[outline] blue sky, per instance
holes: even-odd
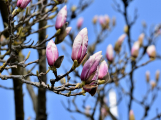
[[[114,44],[120,35],[124,33],[123,30],[125,23],[123,16],[117,12],[112,8],[113,2],[112,0],[95,0],[85,11],[78,15],[78,17],[72,21],[70,25],[72,28],[72,32],[75,31],[76,33],[76,22],[79,17],[83,17],[84,19],[83,27],[87,27],[88,31],[89,43],[90,45],[94,41],[96,36],[94,33],[94,28],[92,24],[92,20],[93,16],[98,15],[103,15],[107,14],[111,18],[116,16],[116,25],[112,32],[108,36],[103,43],[97,46],[96,51],[102,51],[104,56],[105,54],[106,48],[108,44]],[[139,36],[143,29],[142,26],[142,22],[145,21],[148,27],[147,34],[149,34],[149,30],[153,24],[155,25],[161,22],[161,18],[160,13],[161,9],[160,4],[161,6],[161,1],[159,0],[151,1],[153,0],[134,0],[128,8],[129,17],[132,21],[135,9],[136,7],[138,10],[138,18],[135,25],[132,27],[131,34],[132,40],[137,40]],[[54,93],[47,91],[47,108],[48,120],[54,120],[52,119],[58,120],[71,119],[71,116],[75,116],[75,118],[80,119],[84,119],[85,117],[81,115],[74,113],[70,113],[65,110],[62,105],[61,101],[67,102],[67,98],[63,96],[54,94]],[[161,70],[161,65],[159,60],[156,60],[145,67],[138,69],[134,74],[135,84],[135,88],[134,95],[139,99],[144,95],[146,90],[145,73],[146,70],[149,70],[151,74],[151,79],[155,79],[155,70]],[[1,97],[0,104],[1,108],[0,109],[0,115],[2,119],[10,120],[14,120],[14,96],[12,90],[5,90],[0,87],[0,93]],[[26,84],[23,85],[24,91],[24,104],[25,120],[30,116],[35,119],[35,114],[33,109],[32,102],[26,89]],[[71,48],[67,47],[70,56],[65,56],[65,60],[63,62],[63,67],[58,70],[59,75],[65,72],[63,69],[65,67],[68,71],[72,65],[68,61],[71,55]],[[119,116],[123,119],[127,119],[127,113],[126,104],[126,100],[123,100],[119,106]],[[140,119],[143,114],[143,109],[139,105],[134,103],[132,106],[136,119]],[[159,92],[159,97],[153,106],[149,113],[150,118],[156,115],[156,111],[154,108],[160,103],[159,100],[161,97]],[[29,62],[37,59],[37,52],[32,49],[31,56],[27,62]],[[5,81],[0,81],[0,85],[9,86],[7,87],[12,87],[12,80],[7,80]],[[48,33],[50,38],[55,32],[55,28],[54,27],[47,29],[47,35]],[[161,54],[161,51],[159,47],[161,44],[160,37],[156,45],[158,54]],[[77,96],[77,104],[82,104],[82,99],[83,101],[84,96]],[[64,54],[60,47],[67,44],[62,43],[57,46],[59,51],[59,54],[62,55]],[[73,1],[67,5],[68,10],[72,4],[77,5],[77,1]],[[49,71],[48,78],[48,83],[50,78],[54,77],[53,73]],[[37,38],[37,35],[34,35],[27,38],[28,39],[33,38],[36,42]],[[144,62],[150,58],[146,55],[141,62]],[[88,104],[92,104],[92,101],[94,101],[94,98],[90,97]],[[126,87],[126,81],[125,79],[120,82]],[[115,0],[121,4],[122,9],[122,5],[121,0]],[[22,52],[25,53],[31,49],[27,49]],[[2,26],[2,21],[0,18],[0,26]],[[0,27],[0,31],[2,31],[4,27]],[[76,68],[81,71],[82,67]],[[34,88],[35,92],[37,92],[37,88]],[[157,111],[161,113],[161,108]],[[33,28],[37,28],[36,24]],[[125,44],[127,39],[125,39],[124,46]],[[35,68],[34,71],[35,71],[39,68]],[[56,85],[60,85],[59,83]],[[124,89],[128,89],[128,87]],[[51,22],[48,23],[51,24]],[[97,111],[96,114],[97,117]]]

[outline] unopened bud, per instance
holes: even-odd
[[[130,109],[129,116],[129,120],[135,120],[134,114],[132,109],[131,111]]]
[[[160,76],[160,70],[157,70],[155,75],[156,81],[158,81]]]
[[[95,15],[93,18],[92,22],[94,23],[92,24],[96,24],[98,18],[99,17]]]
[[[150,72],[148,71],[146,71],[146,81],[149,82],[150,80]]]
[[[124,27],[124,31],[127,35],[129,29],[127,25],[125,25]]]
[[[77,8],[74,4],[71,8],[71,11],[74,12],[75,12]]]
[[[155,89],[156,83],[155,81],[151,81],[150,84],[153,91],[154,87]]]
[[[116,24],[116,18],[114,16],[112,19],[112,25],[115,26]]]
[[[66,79],[64,77],[60,80],[61,84],[65,84],[66,83]]]

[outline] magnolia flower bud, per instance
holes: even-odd
[[[73,56],[71,56],[73,61],[76,60],[80,63],[83,59],[86,54],[87,50],[88,42],[88,33],[87,28],[85,28],[81,30],[76,37],[73,44],[72,55]]]
[[[153,91],[154,87],[155,89],[156,83],[155,81],[151,81],[150,84]]]
[[[67,6],[65,6],[58,12],[55,25],[56,30],[60,29],[65,25],[67,16]]]
[[[149,82],[150,80],[150,72],[148,71],[146,71],[146,81]]]
[[[99,67],[99,72],[98,79],[102,79],[107,75],[108,71],[108,66],[105,60],[102,62],[101,63]]]
[[[80,29],[83,23],[84,19],[83,18],[79,18],[77,22],[77,28]]]
[[[104,16],[100,16],[99,18],[99,22],[102,27],[102,29],[105,29],[105,21]]]
[[[157,70],[155,75],[156,81],[158,81],[160,76],[160,70]]]
[[[109,27],[110,19],[108,15],[106,15],[104,17],[106,29],[107,28]]]
[[[133,58],[137,58],[139,53],[139,48],[140,44],[137,40],[137,43],[136,41],[132,47],[131,51],[131,55]]]
[[[91,108],[88,104],[85,108],[85,114],[89,114],[88,115],[90,114],[90,110]]]
[[[102,55],[102,51],[100,51],[91,56],[90,57],[86,62],[83,67],[83,69],[81,75],[81,80],[83,81],[87,81],[92,74],[94,75],[92,76],[96,75],[94,73],[96,72],[97,68],[99,65],[100,61],[102,57],[101,53]]]
[[[94,16],[92,22],[93,20],[93,24],[97,24],[96,23],[98,19],[98,16],[96,15]]]
[[[89,79],[85,81],[85,85],[83,87],[83,91],[84,89],[87,93],[88,92],[93,96],[96,92],[98,85],[98,73],[99,71],[98,66],[96,70],[93,74],[90,74],[92,75],[88,78]],[[93,77],[93,75],[94,75],[94,76]]]
[[[74,12],[75,12],[77,8],[74,4],[71,8],[71,11]]]
[[[106,52],[106,57],[108,61],[112,62],[114,58],[113,55],[113,48],[111,44],[110,43],[107,47]]]
[[[29,3],[31,0],[18,0],[17,3],[17,7],[19,7],[23,9],[26,8],[26,7]]]
[[[127,25],[125,25],[124,27],[124,31],[127,35],[129,29]]]
[[[145,36],[143,32],[142,35],[141,33],[138,39],[138,40],[140,44],[140,46],[142,46],[144,37]]]
[[[50,40],[48,43],[46,50],[46,55],[49,66],[53,66],[55,62],[58,58],[59,54],[56,46],[54,42],[52,41],[54,40]]]
[[[134,114],[132,109],[131,111],[130,109],[129,116],[129,120],[135,120]]]
[[[154,45],[150,45],[149,47],[148,45],[147,52],[147,53],[151,59],[154,59],[156,56],[156,50]]]
[[[101,109],[101,114],[104,119],[108,114],[108,113],[105,107],[103,106]]]
[[[121,46],[126,36],[126,34],[122,34],[118,39],[116,43],[115,44],[114,50],[117,52],[120,52],[121,48]]]
[[[62,29],[59,35],[56,37],[55,44],[57,44],[61,43],[64,39],[69,33],[71,31],[72,27],[68,27],[66,28],[65,29],[65,30]]]
[[[98,85],[98,81],[99,67],[98,68],[101,59],[102,57],[102,51],[100,51],[91,56],[90,57],[86,62],[83,67],[83,69],[81,75],[81,80],[85,82],[85,86],[84,84],[83,89],[87,92],[88,92],[93,96],[96,92]]]

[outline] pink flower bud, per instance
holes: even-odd
[[[96,23],[98,19],[98,16],[96,14],[93,18],[93,24],[97,24]]]
[[[99,72],[98,79],[102,79],[107,75],[108,71],[108,66],[106,62],[107,61],[103,61],[103,63],[102,61],[99,67]]]
[[[58,13],[56,20],[55,26],[56,30],[60,29],[65,25],[67,16],[67,6],[65,5]]]
[[[132,109],[131,111],[130,109],[129,116],[129,120],[135,120],[134,114]]]
[[[126,34],[122,34],[118,39],[118,41],[117,41],[120,46],[121,46],[126,36]]]
[[[111,44],[110,43],[107,47],[106,52],[106,57],[108,61],[112,62],[114,58],[113,55],[113,48]]]
[[[48,43],[46,50],[46,55],[49,66],[53,66],[55,62],[58,58],[59,54],[56,46],[54,42],[52,41],[54,40],[50,40]]]
[[[150,71],[146,71],[146,75],[145,73],[146,77],[146,81],[149,82],[150,80]]]
[[[88,33],[87,28],[85,28],[81,30],[76,37],[73,44],[72,55],[73,56],[71,56],[73,61],[76,60],[80,63],[83,59],[86,54],[87,50],[88,42]]]
[[[90,76],[95,72],[96,72],[97,68],[99,65],[100,61],[102,57],[101,53],[102,55],[102,51],[100,51],[91,56],[90,57],[86,62],[83,67],[83,69],[81,75],[81,80],[83,81],[87,81]]]
[[[121,48],[121,46],[126,36],[126,34],[122,34],[118,39],[116,43],[115,44],[114,50],[117,52],[120,52]]]
[[[83,23],[84,19],[83,18],[79,18],[77,22],[77,28],[80,29]]]
[[[29,3],[31,0],[18,0],[17,3],[17,7],[19,7],[23,9],[26,8],[26,7]]]
[[[103,16],[100,16],[99,18],[99,22],[101,25],[102,27],[104,25],[105,21]]]
[[[92,96],[96,93],[98,85],[98,74],[99,70],[97,66],[96,72],[95,70],[94,75],[91,75],[86,82],[86,83],[83,87],[83,89],[87,92],[89,92]]]
[[[156,85],[156,82],[154,81],[150,81],[151,88],[154,89]]]
[[[150,58],[155,58],[156,56],[156,50],[154,45],[150,45],[147,49],[147,54],[148,54]]]
[[[66,27],[64,31],[62,30],[60,34],[56,37],[56,39],[55,43],[57,44],[61,43],[64,39],[69,33],[71,31],[72,27],[67,27],[67,29]]]
[[[140,44],[139,42],[135,42],[133,46],[132,47],[131,52],[131,56],[135,58],[137,58],[138,57]]]
[[[142,46],[144,37],[145,36],[143,32],[142,35],[141,33],[138,39],[138,40],[140,44],[140,46]]]

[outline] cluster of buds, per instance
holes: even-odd
[[[110,19],[108,15],[103,15],[105,16],[100,16],[99,18],[99,22],[102,27],[102,29],[108,29],[109,27]]]
[[[153,60],[154,60],[156,56],[156,49],[154,45],[150,45],[150,47],[149,45],[147,49],[147,53],[152,61]]]
[[[126,36],[126,34],[122,34],[118,39],[116,43],[115,44],[114,49],[118,54],[120,52],[121,48],[121,46]]]
[[[62,42],[67,35],[68,35],[72,28],[71,27],[67,27],[66,18],[67,20],[67,6],[64,6],[58,13],[56,20],[55,26],[56,30],[59,30],[60,28],[60,32],[56,37],[55,44],[58,44]]]

